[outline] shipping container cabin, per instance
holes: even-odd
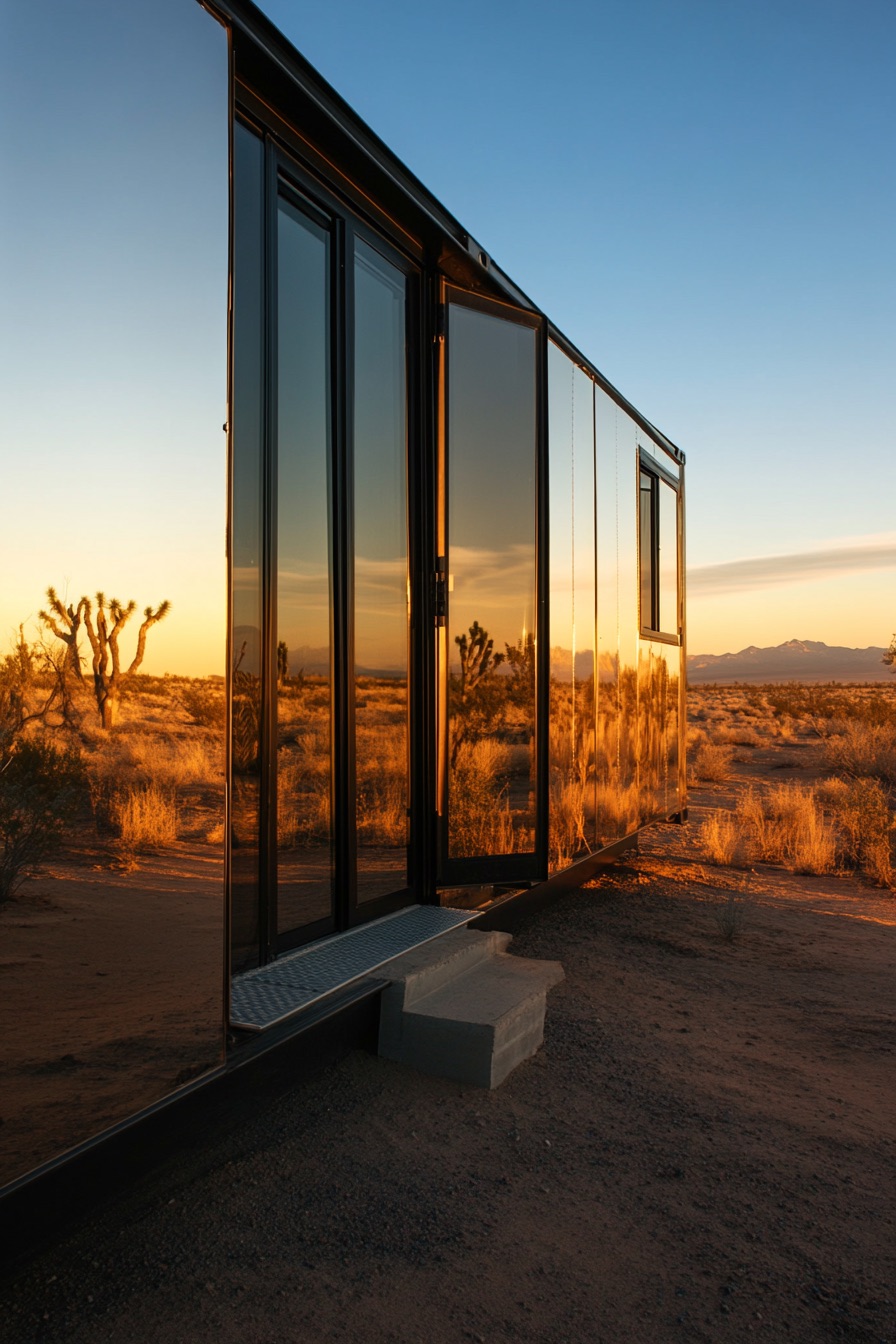
[[[0,901],[4,986],[0,1185],[15,1193],[234,1070],[267,1042],[297,1038],[311,1017],[377,1001],[376,967],[396,951],[470,918],[500,926],[516,909],[580,883],[650,822],[684,816],[684,457],[582,355],[255,8],[242,0],[95,0],[86,6],[47,0],[6,8],[0,55],[5,200],[2,246],[4,428],[0,694]],[[295,984],[295,948],[322,949],[321,979]]]

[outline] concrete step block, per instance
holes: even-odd
[[[383,997],[390,1013],[407,1008],[491,956],[504,952],[512,939],[509,933],[460,928],[400,955],[380,968],[379,973],[393,981]]]
[[[499,954],[475,965],[422,998],[395,1018],[385,1022],[381,1016],[380,1055],[410,1064],[423,1072],[486,1088],[497,1087],[516,1065],[536,1052],[543,1040],[546,991],[563,979],[562,966],[556,962],[540,962]]]

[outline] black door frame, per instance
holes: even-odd
[[[427,549],[428,513],[411,506],[427,488],[424,370],[421,311],[424,299],[422,267],[313,175],[275,139],[269,128],[241,110],[239,115],[265,142],[264,368],[265,399],[262,568],[263,620],[261,664],[262,696],[259,856],[259,964],[264,964],[286,950],[433,896],[423,880],[427,867],[427,754],[419,748],[427,733],[426,665],[420,654],[428,604],[421,560]],[[277,932],[277,705],[276,682],[277,540],[277,213],[281,197],[306,213],[330,235],[330,346],[331,444],[329,458],[329,545],[331,620],[331,915],[297,929]],[[358,906],[355,823],[353,518],[354,514],[352,419],[354,340],[352,263],[356,238],[370,245],[406,277],[407,423],[407,470],[406,507],[411,601],[408,650],[409,843],[407,850],[408,885]]]
[[[531,883],[547,878],[549,802],[548,758],[549,738],[549,583],[547,379],[548,325],[540,314],[461,287],[443,278],[440,284],[437,465],[435,585],[439,600],[435,615],[436,635],[436,798],[439,886]],[[448,852],[448,725],[447,702],[449,654],[446,629],[450,602],[446,567],[450,550],[448,462],[449,449],[448,386],[450,375],[450,338],[449,307],[452,303],[533,329],[536,337],[535,398],[535,568],[536,574],[535,619],[536,680],[535,697],[535,842],[533,852],[451,859]]]

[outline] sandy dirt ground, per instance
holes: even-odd
[[[726,797],[696,790],[689,825],[652,827],[637,856],[527,921],[511,946],[517,954],[561,960],[567,980],[550,995],[544,1048],[492,1094],[466,1088],[357,1052],[311,1081],[282,1094],[250,1123],[217,1128],[207,1148],[126,1189],[53,1246],[6,1276],[0,1297],[3,1340],[122,1344],[318,1344],[453,1344],[471,1340],[528,1344],[672,1344],[676,1341],[847,1341],[875,1344],[896,1341],[896,1024],[893,1001],[896,899],[853,878],[714,868],[701,862],[696,838],[703,815]],[[746,898],[744,927],[731,943],[722,936],[714,914],[732,893]]]

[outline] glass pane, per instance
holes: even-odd
[[[597,803],[596,843],[602,847],[634,831],[638,817],[637,726],[637,669],[639,577],[638,552],[638,477],[635,426],[607,394],[595,388],[596,434],[598,689]]]
[[[329,473],[331,422],[330,325],[330,241],[328,232],[285,199],[280,199],[278,213],[277,495],[277,619],[276,642],[277,739],[278,933],[285,934],[331,915],[332,906],[331,843],[331,644],[329,546]]]
[[[448,847],[450,857],[530,852],[534,849],[535,795],[535,630],[536,334],[532,329],[457,305],[450,306],[448,345],[448,408],[449,764]]]
[[[554,872],[592,848],[595,838],[595,681],[594,423],[593,383],[564,354],[549,346],[550,569],[551,573],[550,807],[549,864]]]
[[[639,638],[638,476],[638,430],[633,420],[617,406],[615,410],[615,438],[617,462],[617,481],[619,580],[618,608],[620,703],[619,735],[620,739],[620,794],[617,806],[622,835],[629,834],[636,829],[641,812],[639,800],[637,667]]]
[[[640,626],[651,630],[656,628],[654,602],[655,558],[653,511],[655,477],[642,471],[639,476],[640,484],[639,545],[640,565]]]
[[[658,559],[659,631],[678,636],[678,558],[677,535],[677,493],[661,479],[658,483],[659,497],[659,555]]]
[[[264,166],[262,141],[241,124],[234,125],[234,345],[232,509],[232,668],[231,935],[232,970],[236,972],[257,963],[259,943],[259,878],[261,671],[262,596],[261,592],[263,417],[263,298]]]
[[[355,260],[354,476],[355,577],[355,715],[358,902],[362,902],[407,886],[408,732],[408,623],[406,345],[405,276],[367,245],[358,242]]]
[[[225,571],[226,409],[228,241],[228,48],[226,31],[197,4],[85,5],[49,0],[41,5],[5,5],[0,58],[0,168],[7,207],[0,218],[0,388],[8,453],[3,457],[0,556],[0,931],[3,942],[0,1185],[158,1100],[223,1060]]]

